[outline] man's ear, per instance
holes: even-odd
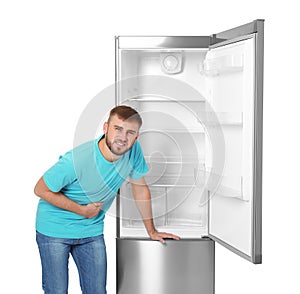
[[[106,121],[103,125],[103,133],[106,134],[108,129],[108,124]]]
[[[140,133],[138,133],[135,139],[133,144],[138,140],[139,134]]]

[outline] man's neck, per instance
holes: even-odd
[[[119,159],[121,157],[112,153],[108,147],[105,140],[105,137],[104,137],[98,142],[98,146],[101,153],[106,160],[110,162],[113,162]]]

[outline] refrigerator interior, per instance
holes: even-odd
[[[233,45],[227,45],[222,50],[196,49],[165,50],[167,49],[119,50],[118,54],[119,80],[131,78],[129,83],[119,89],[119,104],[127,104],[138,110],[144,120],[139,139],[150,171],[145,178],[151,191],[154,222],[158,230],[171,232],[183,238],[200,238],[208,235],[211,229],[213,234],[218,235],[220,226],[222,228],[222,237],[230,244],[248,252],[251,250],[249,237],[251,228],[250,202],[251,194],[251,169],[249,165],[252,159],[249,139],[252,117],[245,125],[245,116],[251,116],[249,109],[253,106],[246,103],[249,90],[253,85],[253,77],[249,76],[251,69],[245,68],[245,59],[254,57],[245,55],[245,47],[253,47],[253,41],[246,40]],[[132,196],[130,182],[125,182],[120,191],[120,237],[148,237]],[[141,77],[145,75],[168,76],[185,83],[197,90],[202,98],[182,95],[181,99],[149,94],[149,88],[156,85],[146,85]],[[212,146],[210,135],[216,129],[221,130],[224,147],[219,146],[224,157],[224,162],[216,173],[214,167],[214,158],[216,150]],[[240,227],[238,223],[239,219],[235,219],[236,214],[246,214]],[[223,214],[221,203],[233,203]],[[237,241],[233,234],[242,233],[241,241]],[[233,226],[239,227],[230,231],[225,226]]]

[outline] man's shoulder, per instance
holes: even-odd
[[[74,147],[66,152],[62,155],[59,156],[60,160],[62,158],[70,160],[72,160],[74,156],[82,155],[87,154],[92,151],[94,144],[95,141],[94,140],[86,142]]]
[[[137,158],[135,157],[140,157],[142,153],[142,149],[140,144],[139,141],[136,141],[130,150],[129,158],[132,159]]]
[[[132,149],[136,152],[140,152],[141,150],[141,146],[139,141],[136,141],[132,147],[134,147]]]
[[[73,161],[80,160],[82,159],[85,160],[88,158],[96,156],[95,155],[95,140],[91,140],[91,141],[86,142],[79,145],[75,147],[70,151]]]
[[[75,146],[72,150],[73,154],[75,152],[82,152],[89,151],[94,148],[95,140],[96,139],[92,140],[82,143],[79,145]]]

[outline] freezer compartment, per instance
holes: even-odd
[[[161,87],[159,80],[152,80],[150,84],[141,83],[141,76],[148,75],[169,76],[179,81],[186,82],[195,89],[204,94],[205,88],[205,75],[200,74],[199,69],[199,65],[204,63],[205,57],[208,49],[201,49],[197,49],[167,50],[163,49],[135,50],[127,50],[121,49],[118,53],[119,62],[118,63],[118,69],[121,79],[131,78],[129,83],[124,84],[124,89],[122,86],[119,90],[119,97],[122,100],[129,97],[135,98],[143,94],[151,94],[157,88]],[[193,98],[183,91],[181,99],[186,100],[193,99]]]
[[[196,239],[189,239],[177,241],[171,240],[166,240],[165,244],[156,241],[137,239],[127,239],[117,238],[117,294],[183,294],[214,294],[215,258],[214,242],[208,238]]]

